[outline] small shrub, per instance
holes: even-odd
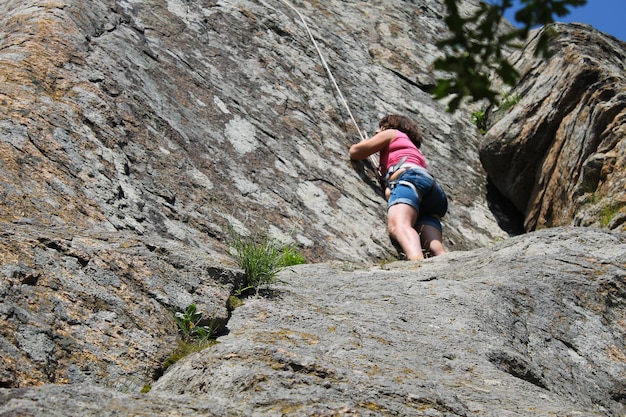
[[[163,371],[184,357],[190,354],[204,349],[217,343],[214,337],[219,327],[216,319],[211,319],[209,326],[199,325],[202,319],[202,313],[198,312],[195,304],[190,304],[184,312],[174,312],[174,319],[177,325],[181,338],[178,342],[178,346],[175,351],[170,354],[162,364]]]
[[[479,109],[481,110],[476,111],[471,114],[471,120],[472,122],[480,131],[483,135],[486,131],[487,125],[487,119],[486,112],[484,108]]]
[[[216,323],[215,319],[210,320],[210,325],[206,326],[200,326],[199,324],[202,319],[202,313],[198,312],[195,304],[190,304],[184,312],[177,312],[174,314],[174,318],[181,334],[184,340],[189,342],[194,340],[201,341],[206,341],[212,338],[217,331],[219,326]]]
[[[521,100],[521,95],[517,94],[510,94],[509,92],[505,92],[502,98],[499,102],[498,106],[493,115],[496,121],[502,118],[504,113],[511,108]],[[479,130],[481,134],[485,134],[488,126],[488,121],[487,112],[483,106],[480,110],[476,111],[471,114],[471,121]]]

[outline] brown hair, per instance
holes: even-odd
[[[382,129],[396,129],[405,133],[418,149],[419,147],[420,149],[422,137],[421,131],[418,125],[411,119],[402,115],[392,115],[387,115],[382,118],[379,123],[379,127]]]

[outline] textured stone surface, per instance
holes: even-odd
[[[0,389],[0,413],[3,417],[26,416],[84,417],[88,416],[111,417],[125,416],[142,417],[159,416],[176,417],[197,416],[208,417],[232,415],[211,401],[189,397],[147,397],[141,394],[131,394],[114,390],[110,390],[94,385],[74,384],[72,385],[46,385],[36,389],[27,388],[10,390]]]
[[[554,26],[557,34],[551,45],[552,56],[544,61],[533,58],[534,38],[524,50],[513,55],[512,60],[522,76],[520,83],[510,94],[522,97],[503,117],[488,130],[480,150],[481,160],[493,182],[524,216],[525,230],[571,224],[585,226],[597,226],[625,230],[626,214],[625,144],[626,136],[626,43],[584,25],[560,25]]]
[[[31,236],[32,229],[23,227],[1,227],[0,250],[4,261],[1,267],[0,303],[0,386],[15,387],[47,383],[94,383],[135,392],[160,374],[161,364],[177,345],[176,325],[171,312],[184,310],[190,303],[196,303],[201,311],[224,322],[228,320],[227,299],[243,276],[223,255],[207,253],[172,241],[153,238],[148,242],[134,235],[122,232],[95,234],[72,234],[51,228],[39,231],[36,237]]]
[[[400,262],[364,268],[337,262],[303,265],[284,270],[271,296],[247,299],[244,306],[235,309],[228,325],[230,332],[213,347],[185,358],[167,370],[144,397],[109,393],[92,401],[107,405],[122,414],[146,405],[145,415],[179,415],[196,406],[196,415],[284,415],[307,416],[313,415],[522,416],[622,416],[626,411],[624,376],[626,372],[626,235],[586,228],[548,229],[507,240],[483,249],[454,253],[421,262]],[[50,386],[41,388],[42,401],[32,399],[36,390],[2,390],[0,412],[38,410],[31,415],[44,417],[80,389],[79,400],[102,392],[98,387],[61,388]],[[68,405],[68,415],[78,415],[78,406]],[[83,415],[100,415],[88,407]]]
[[[231,1],[153,1],[0,0],[0,224],[1,233],[0,386],[19,387],[45,383],[94,382],[131,391],[160,374],[160,362],[176,347],[176,330],[170,315],[193,302],[206,314],[227,321],[226,299],[241,276],[226,253],[229,227],[245,235],[262,233],[296,245],[310,262],[333,260],[359,262],[393,258],[397,255],[386,233],[384,201],[367,164],[349,162],[346,150],[359,138],[298,15],[285,2]],[[450,214],[446,220],[446,244],[453,250],[480,247],[504,235],[487,207],[484,194],[485,178],[477,156],[478,136],[464,115],[449,115],[424,90],[434,82],[429,66],[438,52],[432,43],[441,34],[443,6],[438,2],[407,2],[332,2],[298,4],[362,129],[373,131],[379,116],[390,111],[415,116],[425,131],[424,147],[433,170],[450,195]]]
[[[626,411],[623,401],[626,362],[624,336],[626,329],[626,241],[623,236],[585,229],[553,230],[508,240],[489,248],[451,254],[420,263],[403,262],[354,271],[339,264],[308,265],[287,270],[280,276],[287,284],[278,287],[273,298],[251,300],[235,311],[229,323],[230,333],[215,347],[184,360],[165,374],[153,387],[153,393],[170,393],[227,398],[233,410],[245,415],[258,411],[278,415],[292,409],[296,415],[330,415],[344,409],[359,415],[483,415],[498,416],[519,414],[620,415]]]
[[[512,398],[542,395],[544,411],[573,416],[578,410],[617,411],[625,395],[617,381],[623,380],[623,254],[623,236],[594,231],[555,232],[491,246],[505,237],[486,201],[486,177],[478,157],[480,135],[470,123],[469,106],[453,116],[427,94],[434,82],[430,63],[441,53],[433,44],[444,33],[442,1],[355,1],[297,2],[362,130],[372,132],[380,115],[393,111],[415,117],[425,133],[424,148],[431,168],[450,196],[450,213],[445,219],[445,242],[452,253],[441,260],[366,268],[362,265],[396,259],[385,229],[385,205],[368,163],[350,163],[346,151],[359,137],[298,15],[284,1],[76,0],[0,0],[0,388],[0,415],[191,415],[276,414],[275,406],[288,413],[380,414],[409,411],[426,415],[490,415],[492,407],[513,416]],[[249,300],[228,323],[230,333],[215,349],[184,360],[161,381],[162,361],[177,347],[177,330],[171,315],[194,302],[202,312],[225,322],[230,318],[226,300],[243,277],[226,251],[230,228],[244,234],[264,233],[297,246],[311,264],[282,272],[289,285],[277,287],[273,298]],[[514,265],[535,285],[504,280],[516,275]],[[489,293],[475,273],[493,278]],[[148,383],[156,385],[149,397],[136,394]],[[577,260],[559,257],[571,244]],[[594,357],[588,344],[598,342],[603,349]],[[194,374],[189,368],[204,362],[211,366]],[[263,375],[275,377],[278,385],[266,385]],[[509,129],[517,129],[525,120],[511,120]],[[571,277],[571,281],[543,282],[554,277]],[[560,316],[586,319],[574,325]],[[530,273],[521,265],[540,262]],[[583,236],[578,248],[571,233]],[[174,380],[177,373],[191,385]]]
[[[372,180],[372,171],[347,160],[347,147],[360,139],[297,14],[282,2],[156,1],[37,2],[33,1],[3,1],[2,76],[3,88],[2,145],[4,205],[2,215],[7,221],[54,225],[76,225],[159,235],[199,246],[218,246],[229,223],[249,232],[259,230],[298,244],[311,261],[338,258],[354,261],[394,256],[395,252],[386,234],[384,201]],[[484,175],[476,154],[478,138],[466,115],[450,115],[423,90],[433,83],[429,65],[439,52],[432,44],[442,31],[442,5],[435,1],[422,4],[377,2],[353,3],[333,2],[297,5],[318,38],[319,45],[360,126],[371,133],[381,115],[390,112],[406,113],[419,121],[425,132],[424,148],[434,171],[452,198],[446,238],[452,250],[481,246],[502,235],[485,205]]]

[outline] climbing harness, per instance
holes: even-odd
[[[407,157],[405,156],[397,163],[391,166],[388,170],[384,176],[384,186],[392,190],[398,185],[404,185],[409,186],[419,197],[420,195],[415,185],[408,181],[398,179],[403,173],[407,171],[407,168],[404,166],[406,161]],[[408,169],[412,169],[413,164],[409,164],[412,165]],[[380,176],[383,173],[379,173]]]
[[[405,156],[397,163],[389,167],[387,171],[384,175],[384,179],[386,184],[388,185],[390,181],[394,180],[404,172],[405,170],[403,167],[406,161],[407,157]],[[383,175],[382,171],[380,175]],[[402,168],[402,172],[400,171]]]

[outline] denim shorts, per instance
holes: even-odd
[[[446,214],[448,206],[447,196],[441,187],[428,171],[424,169],[412,168],[401,174],[397,179],[390,183],[391,192],[388,203],[388,208],[396,204],[407,204],[415,208],[418,213],[418,217],[416,225],[430,225],[442,231],[440,219]]]

